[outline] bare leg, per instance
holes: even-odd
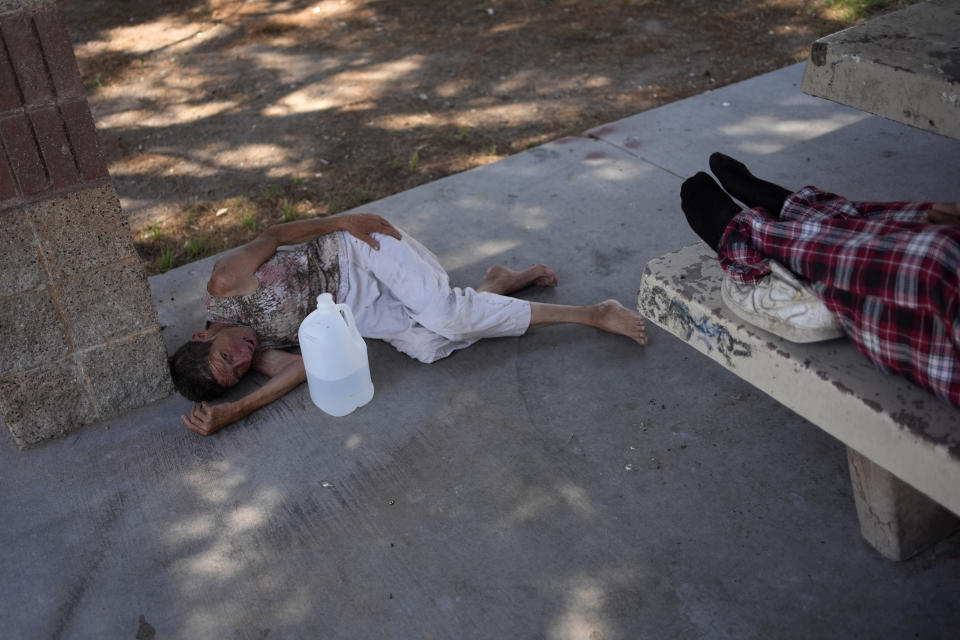
[[[609,300],[589,306],[573,306],[531,302],[531,316],[530,329],[556,324],[567,323],[586,325],[628,337],[643,345],[647,343],[644,318],[639,314],[624,307],[616,300]],[[557,286],[557,274],[543,264],[537,264],[521,271],[515,271],[501,265],[494,265],[489,269],[483,282],[475,290],[507,295],[529,286]]]
[[[628,337],[642,345],[646,345],[645,321],[639,313],[626,308],[616,300],[607,300],[597,304],[588,306],[570,306],[531,302],[531,329],[555,324],[566,323],[580,324],[601,329],[608,332]]]
[[[516,271],[501,265],[494,265],[488,271],[484,280],[475,290],[482,291],[503,295],[508,295],[531,285],[542,286],[556,286],[558,281],[555,273],[543,264],[537,264],[521,271]]]

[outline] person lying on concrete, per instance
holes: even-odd
[[[307,378],[301,356],[284,350],[297,346],[298,325],[316,306],[317,296],[327,292],[350,307],[362,337],[381,339],[421,362],[431,363],[483,338],[522,335],[531,329],[561,323],[581,324],[622,335],[644,346],[647,341],[643,317],[612,299],[588,306],[570,306],[531,302],[508,296],[528,286],[556,286],[557,274],[540,263],[520,271],[494,264],[476,289],[453,287],[436,257],[418,242],[380,216],[369,214],[348,214],[271,226],[251,242],[225,254],[215,264],[207,286],[207,328],[194,334],[169,360],[176,389],[196,403],[182,420],[189,429],[208,436],[289,392]],[[207,403],[235,384],[251,369],[270,378],[259,389],[234,401],[214,405]]]
[[[743,163],[716,152],[708,162],[719,183],[702,171],[683,183],[680,203],[690,226],[717,254],[727,280],[755,291],[741,298],[723,296],[735,314],[775,333],[784,321],[802,325],[804,317],[784,318],[784,310],[797,302],[775,295],[766,281],[779,278],[771,265],[780,264],[804,281],[833,316],[855,346],[882,371],[901,375],[960,408],[960,202],[857,202],[808,186],[795,192],[754,176]]]

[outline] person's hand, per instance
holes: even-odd
[[[934,224],[955,225],[960,225],[960,202],[937,202],[928,210],[927,215],[928,221]]]
[[[358,213],[344,215],[340,218],[342,229],[371,246],[374,249],[379,249],[379,242],[370,235],[376,233],[383,233],[399,240],[401,236],[400,232],[386,219],[376,214]]]
[[[203,436],[208,436],[234,421],[229,403],[213,405],[204,402],[192,406],[188,415],[181,415],[181,420],[191,430]]]

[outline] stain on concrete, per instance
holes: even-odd
[[[556,151],[543,146],[529,150],[528,152],[539,164],[548,160],[560,157],[560,153]]]
[[[945,447],[951,458],[960,458],[960,440],[957,439],[957,435],[953,428],[954,424],[945,424],[937,422],[932,423],[924,416],[902,410],[891,414],[891,418],[899,426],[916,435],[922,436],[938,446]]]
[[[633,136],[626,138],[624,144],[626,148],[633,150],[641,148],[643,146],[643,142]]]
[[[778,355],[786,359],[791,359],[791,354],[788,352],[782,349],[776,344],[772,342],[767,342],[766,345],[768,349],[774,352]]]
[[[899,71],[904,73],[913,74],[916,72],[912,69],[878,59],[874,59],[872,62],[877,65],[881,66],[885,66],[896,71]]]
[[[863,399],[864,404],[878,413],[882,413],[883,409],[882,405],[878,402],[868,399]]]
[[[609,250],[603,251],[595,248],[592,252],[592,257],[595,269],[600,276],[608,276],[616,272],[625,265],[631,265],[635,262],[633,258],[637,252],[636,250],[620,247],[616,247]]]
[[[69,628],[75,614],[86,595],[90,583],[95,579],[97,572],[107,553],[107,545],[106,541],[125,509],[125,495],[123,491],[117,491],[107,498],[98,511],[94,527],[101,541],[95,551],[87,556],[74,579],[65,579],[65,592],[58,598],[60,602],[56,609],[55,622],[51,637],[59,638],[64,636]]]
[[[566,452],[576,456],[584,456],[585,454],[580,440],[574,433],[569,439],[564,449]]]
[[[856,36],[848,36],[836,41],[836,45],[861,44],[872,44],[876,43],[884,45],[890,41],[915,42],[919,46],[924,41],[920,38],[903,33],[892,32],[875,35],[871,33],[866,33]]]
[[[941,51],[929,51],[928,54],[930,58],[938,60],[946,61],[940,65],[940,70],[950,82],[960,82],[960,50],[952,50],[947,52]]]
[[[833,381],[833,386],[839,391],[844,394],[851,395],[854,393],[852,389],[848,387],[840,381]]]
[[[156,636],[155,628],[147,622],[144,615],[140,613],[138,621],[138,628],[135,636],[136,640],[155,640]]]
[[[824,66],[826,62],[828,46],[825,42],[816,42],[811,46],[810,61],[816,66]]]
[[[704,282],[705,280],[702,269],[703,267],[703,261],[701,260],[690,265],[687,269],[684,275],[686,279],[689,279],[694,282]],[[710,256],[704,256],[704,260]]]
[[[89,583],[89,576],[85,573],[80,573],[70,584],[66,586],[61,604],[57,607],[55,616],[56,620],[53,633],[52,632],[51,637],[59,638],[64,636],[80,603],[83,599],[87,591]]]
[[[911,413],[902,410],[891,415],[895,423],[911,431],[923,433],[927,431],[929,427],[929,423],[926,419]]]
[[[595,139],[599,139],[604,136],[610,135],[616,131],[616,128],[612,126],[605,126],[588,133],[588,137]]]
[[[598,160],[607,158],[607,155],[605,153],[598,151],[594,151],[587,154],[586,157],[587,160]]]
[[[687,304],[670,296],[664,288],[655,285],[641,297],[639,303],[641,313],[661,325],[680,335],[686,342],[703,344],[707,352],[716,351],[725,361],[728,368],[735,369],[734,358],[752,358],[752,350],[749,344],[736,338],[720,323],[711,321],[708,316],[695,317]]]

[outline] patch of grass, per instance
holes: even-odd
[[[256,204],[252,198],[245,196],[238,196],[228,200],[225,205],[229,210],[231,215],[235,213],[241,214],[241,216],[256,210]]]
[[[210,253],[211,243],[206,234],[201,233],[190,238],[186,243],[184,248],[188,256],[194,260],[204,257]]]
[[[249,231],[254,231],[260,228],[260,223],[256,216],[253,212],[246,212],[240,219],[241,225]]]
[[[350,203],[347,208],[353,208],[368,203],[374,199],[372,194],[367,189],[357,188],[350,193]]]
[[[845,14],[845,18],[849,20],[856,20],[868,17],[878,12],[897,7],[903,4],[897,0],[828,0],[826,4],[832,8],[841,10]]]
[[[276,183],[272,183],[265,187],[261,193],[261,198],[269,202],[275,202],[280,200],[282,193],[280,186]]]
[[[163,240],[165,238],[165,234],[160,223],[155,221],[148,224],[141,233],[142,238],[145,240],[158,242]]]
[[[167,246],[162,248],[159,255],[156,260],[156,268],[162,273],[167,271],[174,267],[174,252],[172,247]]]
[[[410,170],[416,170],[419,163],[419,153],[416,149],[411,155],[408,163]]]
[[[185,210],[186,218],[185,216],[187,226],[196,226],[199,222],[199,221],[212,212],[212,205],[209,201],[192,202]]]
[[[294,220],[298,217],[297,205],[288,199],[283,199],[280,203],[280,209],[281,217],[284,222],[290,222]]]
[[[456,138],[458,142],[462,142],[466,140],[470,132],[471,127],[467,126],[461,126],[458,131]]]

